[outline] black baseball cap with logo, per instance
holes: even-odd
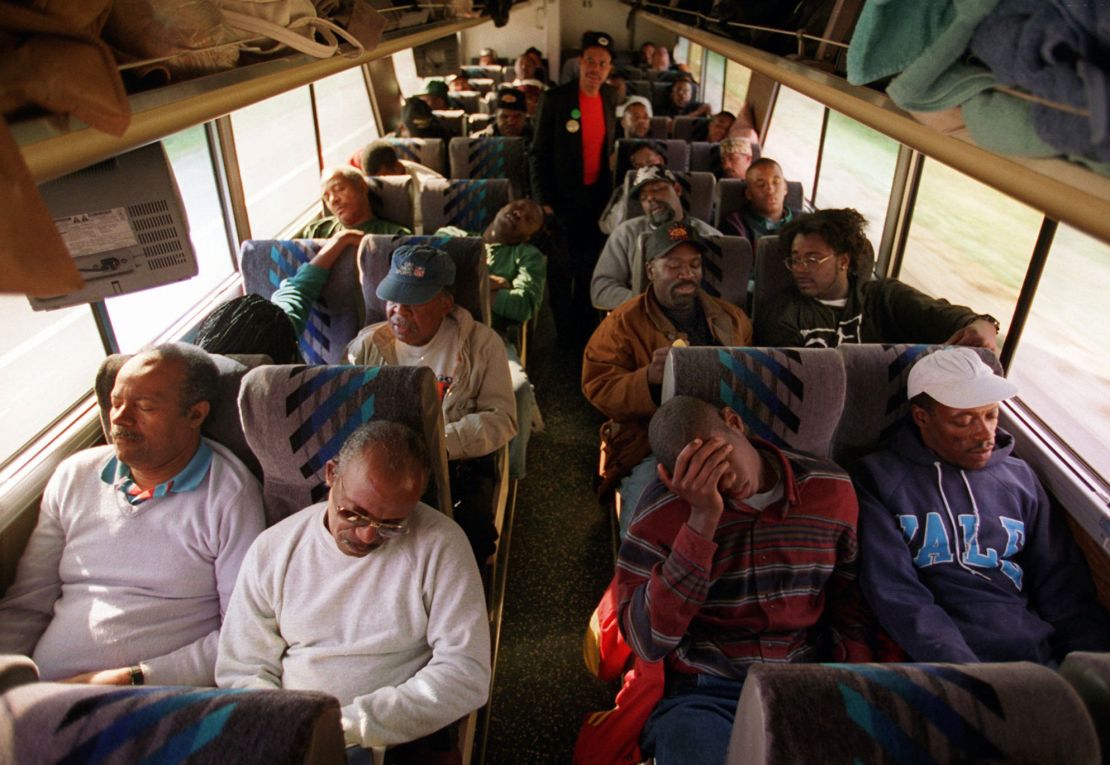
[[[604,32],[592,31],[588,31],[583,34],[582,41],[582,51],[584,52],[591,47],[601,48],[607,51],[612,56],[614,52],[614,43],[613,38]]]
[[[517,88],[502,87],[497,93],[497,109],[504,109],[514,111],[527,111],[527,106],[525,94]]]

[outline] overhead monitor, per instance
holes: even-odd
[[[198,273],[195,253],[190,242],[187,218],[168,157],[159,141],[38,186],[64,242],[86,282],[84,287],[76,292],[47,298],[29,298],[34,310],[46,310],[92,302],[190,278]]]
[[[459,42],[456,35],[451,35],[412,49],[417,75],[421,77],[444,77],[458,71],[460,67]]]

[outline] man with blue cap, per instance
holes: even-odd
[[[515,400],[504,343],[493,329],[475,320],[466,309],[454,303],[455,263],[445,251],[426,245],[400,245],[393,253],[389,273],[377,286],[376,295],[386,302],[386,320],[363,329],[347,348],[350,363],[369,365],[413,365],[429,367],[435,372],[446,426],[446,445],[451,471],[451,494],[456,501],[455,520],[465,529],[480,562],[491,554],[496,533],[491,522],[494,453],[509,441],[517,432]]]
[[[1060,517],[1053,518],[1049,499],[1028,464],[1012,455],[1014,438],[998,426],[999,402],[1017,394],[1017,385],[995,374],[974,349],[958,346],[941,349],[916,361],[906,382],[911,415],[888,449],[864,457],[852,472],[860,503],[861,586],[881,625],[915,662],[1031,661],[1055,666],[1071,650],[1110,651],[1110,619],[1098,603],[1084,559]]]

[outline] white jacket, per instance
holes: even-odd
[[[466,309],[456,305],[450,313],[457,323],[459,334],[459,355],[453,381],[442,402],[446,431],[446,447],[449,460],[474,458],[490,454],[509,442],[517,431],[515,401],[504,342],[491,328],[474,320]],[[347,347],[349,363],[374,366],[398,364],[395,346],[396,339],[386,321],[364,328]]]

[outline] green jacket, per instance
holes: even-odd
[[[408,235],[412,233],[409,229],[399,224],[384,219],[375,219],[350,227],[345,227],[335,216],[329,216],[314,221],[305,226],[295,238],[312,239],[325,239],[346,228],[358,229],[368,234],[395,235]]]
[[[546,257],[539,249],[528,243],[511,245],[485,243],[487,265],[490,274],[500,276],[512,282],[511,288],[496,291],[491,306],[494,330],[504,333],[513,325],[526,321],[534,317],[541,303],[546,275]],[[437,236],[461,237],[476,236],[456,227],[441,227],[436,232]]]

